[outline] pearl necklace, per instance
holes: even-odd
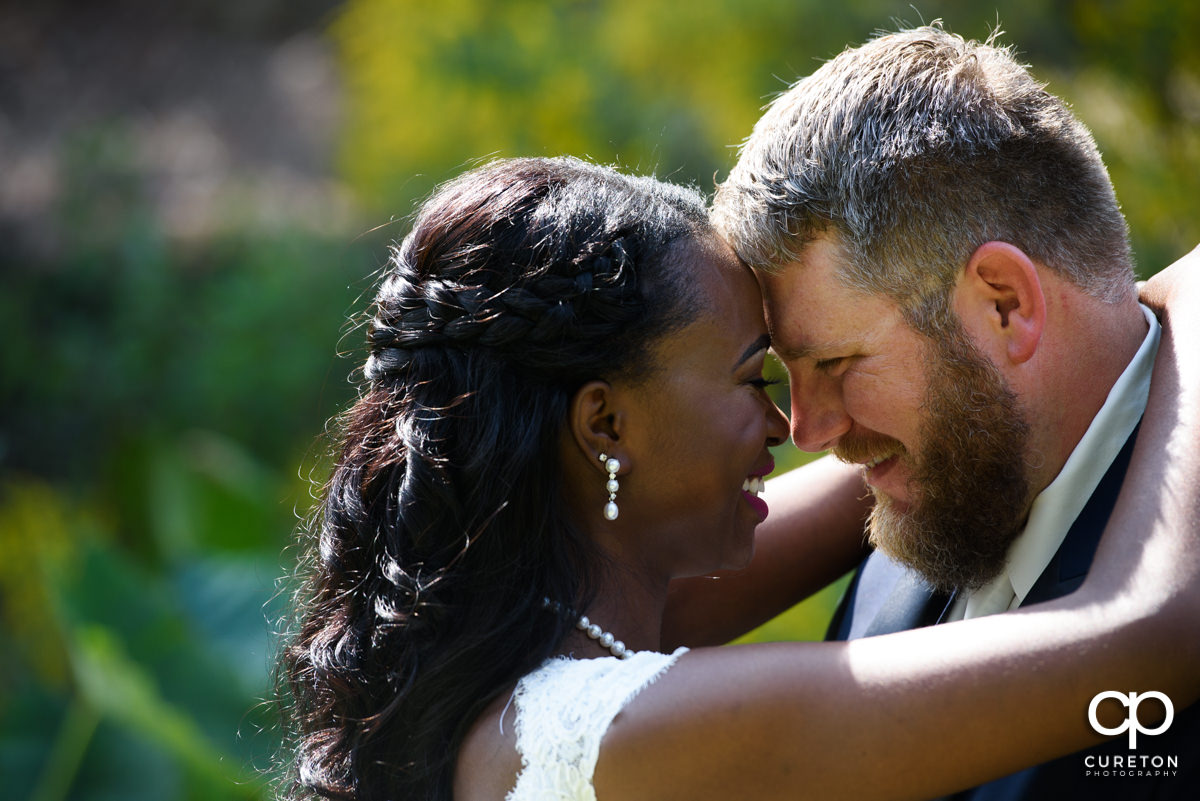
[[[581,615],[575,621],[576,628],[585,633],[590,638],[606,649],[615,657],[621,659],[629,659],[633,654],[622,641],[616,639],[613,634],[604,630],[597,624],[591,622],[586,615]],[[543,601],[543,607],[566,619],[574,618],[574,613],[559,603],[551,601],[547,596]]]

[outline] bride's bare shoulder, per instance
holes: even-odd
[[[454,801],[502,801],[512,789],[521,765],[516,745],[515,722],[516,716],[514,706],[509,703],[510,693],[505,692],[486,707],[470,728],[459,750],[455,772]]]

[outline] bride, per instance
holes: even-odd
[[[1084,587],[1062,600],[998,616],[845,643],[797,643],[660,651],[669,581],[747,565],[768,509],[758,494],[774,465],[768,448],[785,442],[788,421],[767,396],[763,367],[769,345],[757,283],[708,225],[703,199],[691,191],[568,159],[522,159],[492,163],[444,185],[423,207],[380,284],[368,329],[368,351],[359,398],[340,418],[337,461],[311,525],[310,568],[282,665],[292,696],[296,746],[293,796],[357,799],[623,799],[917,798],[953,791],[1095,743],[1083,713],[1096,689],[1137,687],[1165,691],[1180,708],[1200,694],[1200,549],[1195,548],[1195,464],[1177,447],[1162,471],[1133,469]],[[849,471],[825,465],[811,484],[793,488],[788,515],[809,514],[794,530],[834,546],[813,577],[848,567],[861,539],[861,483]],[[1172,438],[1194,434],[1194,397],[1186,415],[1147,416],[1135,460],[1154,460]],[[1189,365],[1172,352],[1169,325],[1150,404],[1178,403]]]

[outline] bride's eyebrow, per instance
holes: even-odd
[[[769,334],[762,334],[745,350],[737,362],[734,367],[735,370],[759,352],[770,348],[771,344],[771,340]]]

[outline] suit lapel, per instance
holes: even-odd
[[[875,551],[863,563],[843,598],[833,618],[827,635],[827,639],[846,640],[894,632],[936,623],[947,607],[947,596],[937,593],[914,572]]]
[[[905,571],[897,582],[888,598],[865,632],[863,636],[874,636],[908,630],[931,625],[940,621],[949,606],[950,596],[934,590],[912,571]]]

